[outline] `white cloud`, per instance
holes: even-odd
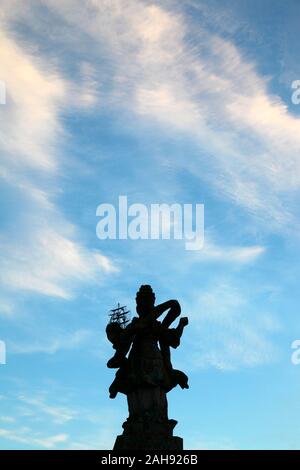
[[[209,175],[210,183],[218,187],[226,195],[252,212],[281,224],[289,219],[288,212],[281,202],[282,192],[288,193],[300,187],[300,170],[297,155],[297,148],[299,148],[300,120],[290,115],[285,104],[276,96],[268,95],[268,81],[257,74],[254,65],[246,62],[237,48],[230,42],[200,30],[197,36],[200,46],[195,50],[190,50],[182,37],[187,28],[182,20],[179,24],[177,19],[174,23],[174,30],[180,29],[180,33],[175,37],[168,37],[167,28],[161,42],[156,46],[160,48],[160,54],[155,54],[155,49],[150,44],[144,45],[148,55],[140,63],[144,73],[141,79],[136,81],[136,111],[140,114],[187,133],[211,159]],[[187,158],[181,163],[200,178],[205,177],[201,158],[192,160]],[[163,53],[170,50],[174,53],[168,55],[168,67],[165,67]],[[205,49],[200,42],[205,40],[210,53],[205,55]],[[148,63],[149,47],[152,47],[152,63]]]
[[[222,370],[235,370],[241,367],[254,367],[275,361],[278,357],[278,352],[273,343],[273,336],[278,333],[281,327],[277,319],[271,313],[256,311],[255,300],[259,293],[254,287],[247,290],[233,282],[219,280],[216,286],[209,287],[205,292],[195,294],[195,303],[187,309],[193,328],[190,343],[191,350],[190,357],[191,368],[213,367]]]
[[[10,415],[12,419],[0,419],[0,422],[6,423],[6,429],[1,429],[0,437],[24,444],[32,448],[40,447],[47,448],[82,449],[111,449],[122,422],[125,418],[126,412],[115,404],[102,407],[96,410],[82,406],[82,399],[79,404],[74,399],[78,392],[69,388],[54,387],[49,394],[49,382],[46,392],[34,393],[21,393],[16,396],[16,400],[11,401]],[[56,431],[59,425],[60,433]],[[68,405],[72,402],[72,406]]]
[[[48,449],[57,447],[57,445],[65,442],[69,439],[67,434],[59,434],[47,437],[40,436],[40,434],[34,434],[30,429],[26,428],[21,428],[17,430],[11,430],[0,428],[0,437],[9,440],[22,444],[28,445],[33,449],[41,447]]]
[[[59,424],[63,424],[70,421],[74,419],[77,413],[70,409],[65,407],[59,406],[55,406],[47,404],[43,398],[39,398],[35,397],[31,398],[21,395],[18,398],[21,402],[27,405],[31,406],[31,407],[35,414],[42,414],[46,415],[52,419],[54,423]]]
[[[103,407],[97,415],[86,414],[83,409],[80,414],[83,418],[85,423],[88,423],[87,429],[89,429],[89,432],[83,433],[79,436],[72,436],[69,442],[69,449],[76,450],[83,450],[112,449],[117,435],[121,432],[121,424],[124,420],[125,416],[124,411],[121,412],[120,408],[117,408],[115,402],[113,407]],[[91,433],[91,426],[93,426],[94,431]]]
[[[50,171],[54,170],[56,166],[56,161],[54,149],[58,134],[62,133],[62,128],[58,119],[60,108],[66,98],[66,82],[49,67],[45,67],[33,54],[21,50],[14,40],[9,37],[6,32],[0,31],[1,44],[2,80],[6,82],[7,96],[6,105],[0,108],[1,116],[1,138],[0,142],[2,154],[6,166],[18,170],[19,165]]]
[[[105,449],[109,450],[113,447],[118,431],[117,426],[108,422],[106,422],[104,426],[102,420],[99,424],[99,428],[103,428],[98,432],[85,436],[77,440],[75,439],[70,441],[68,449],[73,450],[105,450]]]
[[[34,56],[20,50],[11,39],[6,39],[9,56],[13,53],[15,65],[20,63],[20,82],[10,84],[21,102],[20,111],[13,109],[8,142],[14,141],[12,132],[16,133],[23,160],[50,169],[56,167],[55,143],[63,131],[59,119],[60,110],[72,100],[80,106],[94,106],[98,99],[104,104],[135,113],[138,119],[149,120],[160,124],[162,131],[185,133],[199,149],[199,157],[178,159],[177,166],[186,168],[198,178],[207,180],[222,194],[246,208],[253,215],[269,222],[263,227],[282,228],[293,221],[293,191],[298,191],[300,185],[298,157],[300,120],[292,116],[279,98],[268,93],[268,79],[261,77],[255,69],[255,64],[247,62],[240,51],[229,39],[225,40],[205,30],[205,25],[196,29],[186,23],[186,17],[176,7],[171,13],[166,2],[159,6],[130,0],[121,4],[117,1],[88,2],[44,0],[45,5],[76,31],[76,39],[81,35],[86,47],[93,44],[93,66],[87,58],[81,65],[82,89],[70,80],[64,79],[53,69]],[[88,273],[87,278],[91,279],[97,271],[96,264],[100,261],[100,271],[112,272],[116,270],[111,260],[90,252],[55,226],[49,228],[52,241],[57,247],[40,257],[34,268],[28,255],[19,272],[11,255],[5,260],[12,263],[12,269],[6,268],[8,273],[6,283],[14,287],[65,298],[71,298],[71,283],[81,278],[80,269]],[[207,259],[230,260],[241,263],[250,261],[263,254],[264,248],[259,246],[223,248],[208,246],[200,255]],[[24,119],[17,119],[17,113],[31,115],[29,106],[33,108],[33,116],[38,123],[50,121],[49,131],[39,132],[38,124],[32,140],[42,150],[51,148],[51,152],[43,153],[42,159],[37,158],[38,152],[29,146],[25,158],[21,152],[21,147],[26,147],[26,132],[32,132]],[[22,181],[23,188],[30,188],[31,196],[41,207],[52,203],[47,189]],[[22,19],[33,26],[28,10],[21,8]],[[65,273],[66,284],[58,268],[59,250],[62,257],[62,269]],[[26,100],[22,95],[18,87],[26,89]],[[33,247],[29,244],[24,251],[32,253]],[[41,253],[43,244],[39,241],[37,252]],[[45,267],[50,261],[50,274],[46,273]],[[105,94],[98,92],[106,82]],[[77,262],[74,271],[70,270],[76,257]],[[49,259],[54,252],[53,263]],[[15,245],[8,252],[15,251]],[[24,66],[28,74],[23,74]]]
[[[26,290],[50,296],[54,296],[69,299],[72,295],[71,287],[76,283],[83,282],[90,282],[97,278],[102,272],[111,273],[116,271],[115,266],[104,254],[88,250],[70,238],[48,227],[44,228],[38,226],[29,231],[31,239],[25,239],[0,243],[2,250],[5,254],[2,264],[2,272],[1,276],[3,285],[13,289]]]
[[[15,422],[16,421],[14,417],[8,416],[1,416],[0,418],[0,422],[1,420],[2,422],[11,424]]]
[[[265,247],[259,245],[255,246],[250,246],[246,247],[240,246],[220,246],[209,240],[205,240],[203,249],[195,255],[196,260],[218,261],[232,263],[248,263],[255,260],[265,252]]]
[[[0,297],[0,316],[3,315],[1,316],[9,317],[14,314],[15,310],[14,304],[8,299],[3,297]]]
[[[167,2],[157,5],[129,0],[121,4],[117,1],[88,2],[44,0],[44,4],[71,28],[76,29],[76,41],[81,34],[86,46],[93,45],[93,67],[87,58],[81,65],[82,91],[71,81],[64,80],[56,73],[29,57],[19,60],[20,50],[10,41],[7,46],[10,56],[14,56],[20,64],[21,81],[18,87],[26,89],[27,100],[22,96],[20,109],[29,116],[29,104],[34,107],[33,117],[40,123],[49,116],[49,132],[39,132],[39,128],[31,141],[40,149],[53,147],[51,142],[62,130],[57,117],[62,104],[78,93],[78,106],[94,106],[98,99],[104,104],[133,112],[141,119],[157,122],[167,131],[184,132],[199,149],[199,156],[191,158],[185,156],[176,163],[188,169],[198,178],[208,180],[218,191],[265,222],[264,227],[285,229],[287,224],[296,226],[293,204],[295,193],[300,187],[300,170],[297,156],[300,140],[300,120],[290,114],[286,106],[278,96],[271,95],[268,90],[269,78],[260,76],[253,63],[248,62],[233,42],[206,30],[206,22],[196,28],[188,21],[179,5]],[[15,116],[9,135],[16,135],[15,144],[21,149],[27,141],[26,133],[30,132],[25,120]],[[35,158],[40,154],[29,146],[26,156],[31,162],[49,168],[56,164],[53,154]],[[24,21],[33,26],[30,7],[22,7],[19,13]],[[198,6],[206,17],[212,19],[213,9],[198,1]],[[228,16],[224,10],[226,25],[230,26]],[[105,93],[98,92],[106,84]],[[34,83],[42,85],[31,90]],[[23,78],[23,68],[29,71]],[[6,15],[11,19],[6,7]],[[224,21],[222,16],[217,23]],[[17,97],[21,94],[17,88]],[[203,158],[205,153],[205,169]]]
[[[59,168],[60,153],[58,147],[64,134],[64,130],[60,116],[63,109],[71,104],[88,107],[93,101],[95,83],[92,70],[88,66],[82,67],[83,86],[73,85],[59,74],[52,65],[44,60],[29,46],[21,48],[12,36],[2,26],[1,37],[1,59],[3,67],[1,77],[7,84],[7,104],[0,109],[1,117],[0,150],[2,154],[1,176],[9,186],[13,187],[19,200],[19,206],[12,208],[11,217],[16,217],[15,212],[22,211],[22,231],[17,225],[13,234],[2,235],[0,242],[3,255],[1,263],[1,278],[6,289],[30,291],[45,295],[68,299],[72,297],[73,286],[83,282],[91,282],[106,274],[112,273],[117,270],[113,262],[101,253],[87,249],[79,242],[76,227],[70,225],[53,200],[53,196],[58,190],[56,179]],[[13,309],[6,303],[2,302],[2,313],[11,313]],[[30,176],[32,170],[36,171]]]
[[[63,332],[65,334],[57,333],[50,338],[49,337],[41,342],[32,340],[28,343],[10,343],[9,348],[11,353],[20,354],[34,354],[38,353],[49,354],[54,354],[62,350],[72,350],[77,348],[88,341],[92,337],[92,332],[87,330],[78,330],[71,333]]]
[[[86,62],[82,62],[80,68],[82,83],[74,93],[74,100],[77,106],[88,109],[94,106],[98,103],[99,94],[98,89],[97,72],[95,68],[90,63]]]
[[[248,61],[230,39],[225,39],[205,29],[205,24],[194,27],[192,23],[187,24],[185,15],[177,8],[167,2],[157,5],[129,0],[121,4],[117,1],[104,2],[87,1],[84,5],[80,2],[45,0],[45,4],[56,12],[72,27],[84,34],[88,41],[97,45],[100,57],[109,58],[110,91],[102,98],[110,105],[135,112],[139,119],[148,120],[159,123],[163,131],[185,133],[199,149],[199,157],[188,158],[184,156],[179,163],[200,179],[207,179],[219,192],[245,208],[253,215],[264,220],[269,228],[284,229],[287,223],[293,221],[293,205],[294,191],[300,191],[300,170],[297,156],[300,140],[300,120],[290,114],[286,106],[278,96],[271,95],[269,91],[269,78],[263,77],[256,71],[255,64]],[[102,62],[99,71],[99,81],[105,81],[108,73]],[[205,168],[202,160],[205,153]]]
[[[67,441],[69,437],[67,434],[58,434],[53,436],[36,439],[37,444],[38,444],[46,448],[51,448],[56,446],[61,443],[63,443]]]

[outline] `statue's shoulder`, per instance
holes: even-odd
[[[131,321],[128,324],[125,329],[125,330],[130,331],[134,326],[135,328],[135,326],[139,319],[137,318],[139,317],[133,317]]]

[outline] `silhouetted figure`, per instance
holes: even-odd
[[[155,295],[150,285],[142,285],[136,296],[136,310],[139,316],[134,318],[124,329],[118,323],[109,323],[106,329],[107,335],[116,351],[114,356],[108,361],[107,366],[111,368],[118,368],[115,379],[109,389],[111,399],[119,392],[126,394],[128,402],[129,416],[123,425],[124,430],[123,435],[117,437],[114,449],[133,449],[178,450],[183,448],[182,438],[172,436],[173,429],[177,422],[168,418],[168,410],[166,393],[178,384],[183,388],[188,388],[188,377],[181,371],[173,369],[170,358],[170,346],[175,348],[179,346],[184,327],[189,323],[186,317],[181,318],[176,328],[169,328],[181,312],[179,303],[175,300],[170,300],[155,307]],[[165,311],[169,311],[161,322],[157,320]]]

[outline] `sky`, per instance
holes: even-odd
[[[114,352],[104,333],[109,310],[121,302],[135,315],[135,294],[141,284],[152,284],[158,302],[176,298],[189,320],[180,348],[173,351],[173,365],[189,375],[190,390],[173,389],[168,395],[170,417],[179,421],[174,434],[183,437],[185,449],[296,449],[300,447],[300,365],[292,363],[292,343],[300,338],[299,299],[300,106],[292,102],[292,82],[300,80],[299,45],[299,0],[152,0],[0,0],[0,79],[7,93],[0,103],[1,257],[0,341],[6,346],[6,364],[0,364],[0,449],[110,449],[127,415],[126,396],[109,399],[108,388],[115,375],[105,364]],[[204,204],[205,230],[202,250],[187,251],[183,240],[113,239],[100,240],[96,234],[98,204],[109,203],[117,208],[119,195],[127,196],[129,204]]]

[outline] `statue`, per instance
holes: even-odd
[[[108,368],[117,368],[116,376],[109,389],[110,398],[115,398],[119,392],[127,396],[129,416],[123,424],[124,433],[116,438],[114,450],[178,450],[183,449],[183,439],[173,436],[173,429],[178,422],[168,418],[168,408],[166,394],[177,385],[184,389],[188,387],[188,377],[182,372],[173,368],[170,355],[170,347],[178,348],[184,328],[188,323],[186,316],[180,319],[176,328],[169,328],[180,314],[181,308],[177,300],[170,300],[159,305],[155,306],[155,295],[150,285],[142,285],[136,295],[136,310],[139,315],[123,328],[117,323],[108,323],[106,330],[107,336],[116,351],[114,355],[107,363]],[[157,319],[167,310],[167,314],[161,322]]]

